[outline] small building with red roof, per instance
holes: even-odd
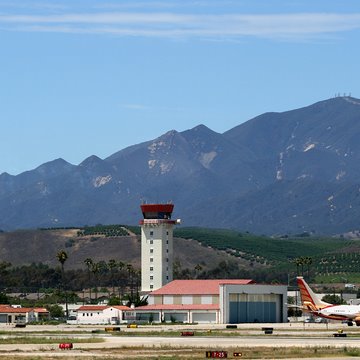
[[[9,324],[18,323],[25,323],[40,321],[44,319],[49,319],[49,311],[44,308],[30,308],[13,305],[0,305],[0,323],[5,323]]]

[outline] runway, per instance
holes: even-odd
[[[187,351],[223,350],[249,353],[261,348],[335,348],[360,349],[360,329],[356,327],[348,327],[342,324],[239,324],[237,329],[229,330],[223,325],[186,325],[140,326],[136,329],[130,329],[120,325],[121,331],[112,334],[104,331],[104,327],[84,326],[29,326],[20,331],[8,328],[8,332],[0,337],[16,338],[21,337],[41,337],[54,338],[54,344],[36,344],[6,343],[0,344],[0,357],[12,356],[14,358],[27,354],[44,359],[54,357],[78,358],[94,357],[112,357],[116,352],[116,359],[132,358],[129,354],[143,353],[144,358],[154,352],[158,354]],[[74,348],[70,351],[61,351],[55,338],[60,336],[80,339],[85,342],[74,342]],[[262,330],[262,326],[271,326],[274,330],[272,334],[265,334]],[[194,331],[194,336],[181,336],[181,331]],[[333,337],[339,331],[345,333],[347,337]],[[103,342],[89,342],[95,338],[99,339]]]
[[[295,336],[291,337],[273,336],[263,336],[251,337],[247,336],[217,337],[144,337],[123,337],[107,338],[103,345],[107,347],[118,346],[139,346],[152,347],[156,346],[161,347],[165,346],[178,347],[224,347],[237,347],[241,348],[246,347],[326,347],[360,347],[360,338],[345,338],[323,337],[311,337]]]

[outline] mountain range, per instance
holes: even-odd
[[[0,229],[5,230],[45,227],[63,227],[102,224],[137,224],[141,216],[140,203],[173,202],[175,206],[174,217],[181,218],[184,226],[228,228],[260,234],[275,235],[312,233],[326,235],[340,234],[359,230],[360,202],[360,99],[344,96],[321,101],[306,107],[279,113],[272,112],[263,114],[245,122],[221,134],[213,131],[203,125],[181,132],[172,130],[152,140],[125,148],[104,159],[92,155],[78,165],[73,165],[62,159],[57,159],[15,176],[3,172],[0,176]]]

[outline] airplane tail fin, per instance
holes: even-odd
[[[306,282],[301,276],[297,277],[297,283],[299,287],[300,291],[301,301],[304,308],[309,310],[312,311],[316,311],[324,308],[332,305],[321,300],[319,296],[314,293]]]

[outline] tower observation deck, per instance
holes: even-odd
[[[153,291],[163,286],[173,280],[173,226],[181,221],[179,220],[171,220],[174,204],[142,204],[141,207],[143,218],[140,222],[141,228],[141,291],[146,292]]]

